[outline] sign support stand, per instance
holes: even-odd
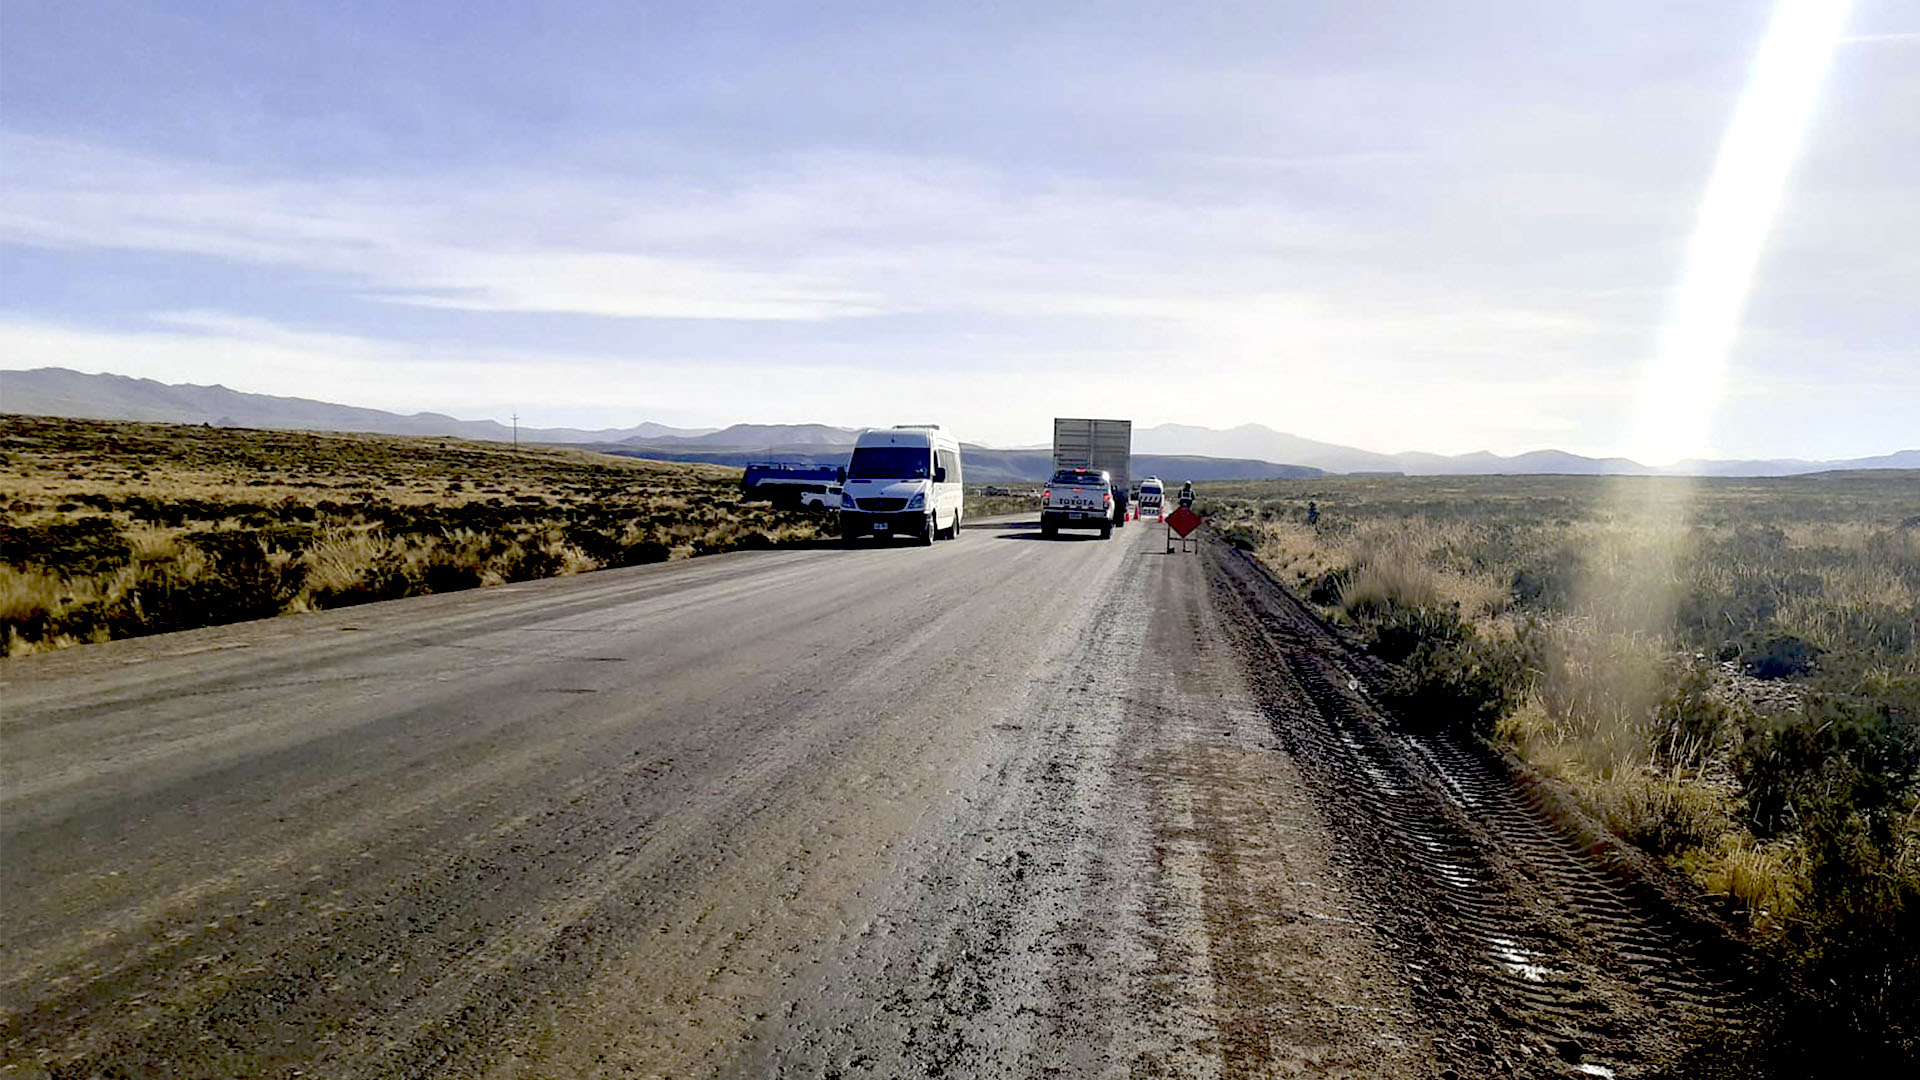
[[[1183,505],[1165,518],[1167,530],[1167,544],[1166,553],[1170,554],[1175,551],[1177,541],[1179,551],[1198,551],[1198,538],[1191,535],[1201,522],[1201,518],[1188,507]]]

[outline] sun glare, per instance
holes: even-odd
[[[1629,450],[1638,459],[1652,465],[1707,454],[1710,428],[1756,266],[1811,116],[1825,71],[1840,40],[1851,4],[1846,0],[1780,0],[1754,62],[1749,81],[1728,128],[1702,198],[1681,281],[1663,333],[1643,377]]]

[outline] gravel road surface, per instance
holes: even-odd
[[[84,648],[0,664],[0,1076],[163,1077],[1416,1077],[1665,1075],[1739,1022],[1732,991],[1641,889],[1596,865],[1496,763],[1468,746],[1398,734],[1371,703],[1373,673],[1230,549],[1166,555],[1153,525],[1042,541],[1033,522],[994,522],[937,545],[731,554]]]

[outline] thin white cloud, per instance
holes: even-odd
[[[1920,44],[1920,31],[1912,32],[1890,32],[1843,36],[1839,40],[1839,44]]]
[[[49,247],[155,251],[288,266],[340,275],[363,295],[394,303],[453,309],[654,318],[809,320],[929,312],[1184,323],[1210,341],[1232,338],[1279,308],[1294,331],[1304,310],[1336,311],[1359,298],[1369,311],[1343,321],[1351,328],[1391,321],[1370,309],[1383,294],[1404,305],[1443,301],[1474,306],[1470,287],[1387,269],[1349,227],[1275,197],[1227,202],[1120,194],[1094,183],[1060,181],[1023,188],[986,170],[953,163],[837,155],[806,158],[789,172],[706,188],[515,174],[435,180],[265,180],[54,141],[11,136],[1,146],[9,198],[0,210],[0,241]],[[1526,318],[1507,300],[1489,323]],[[1565,320],[1564,312],[1533,314],[1543,324]]]
[[[44,247],[161,252],[340,273],[383,300],[443,308],[661,318],[756,320],[806,320],[869,314],[876,310],[873,294],[839,287],[817,275],[771,267],[740,267],[686,255],[656,255],[593,246],[596,222],[573,222],[572,235],[543,237],[537,226],[550,207],[554,218],[565,223],[584,194],[564,184],[514,182],[445,202],[432,198],[439,186],[404,181],[293,181],[261,179],[54,140],[0,133],[0,182],[8,196],[0,205],[0,242]],[[588,205],[604,219],[619,203],[604,191]]]
[[[399,303],[461,310],[538,312],[616,317],[742,320],[809,320],[881,313],[881,297],[808,275],[722,268],[687,260],[607,252],[555,251],[514,252],[443,249],[413,254],[403,289],[418,289],[379,294],[379,299]]]

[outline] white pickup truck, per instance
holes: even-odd
[[[798,497],[798,505],[803,509],[838,510],[842,502],[842,485],[838,483],[824,485],[823,491],[804,491]]]
[[[1108,472],[1076,468],[1057,470],[1043,491],[1042,535],[1051,540],[1061,528],[1099,529],[1102,539],[1110,538],[1114,525],[1114,497]]]

